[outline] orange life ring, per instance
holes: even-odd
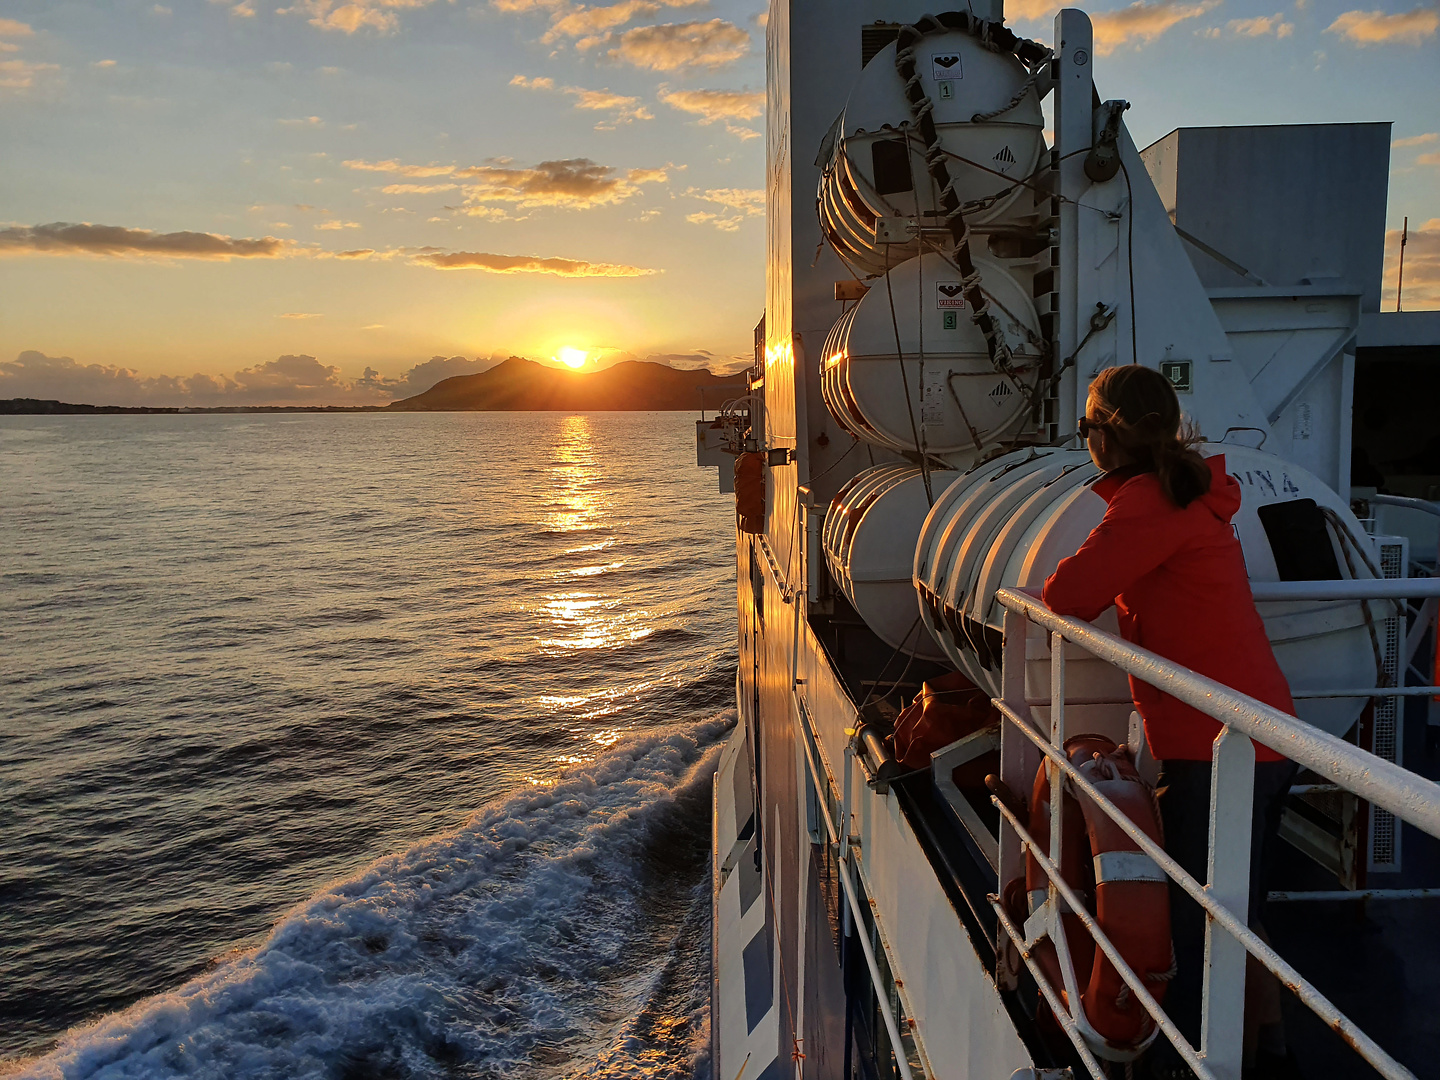
[[[1131,838],[1087,797],[1077,797],[1066,787],[1061,869],[1065,881],[1085,901],[1097,924],[1159,1002],[1176,970],[1170,928],[1168,878]],[[1062,914],[1062,924],[1082,1001],[1085,1023],[1101,1041],[1091,1048],[1102,1057],[1126,1061],[1148,1046],[1157,1027],[1103,952],[1097,948],[1078,916],[1066,910]],[[1084,776],[1151,839],[1164,843],[1153,790],[1139,777],[1128,751],[1099,735],[1079,735],[1065,742],[1065,752]],[[1042,762],[1032,790],[1028,829],[1036,841],[1049,849],[1050,783]],[[1056,946],[1048,937],[1036,945],[1032,953],[1066,1006],[1070,1006]],[[1025,885],[1028,914],[1033,915],[1048,898],[1048,877],[1027,850]],[[1007,892],[1012,904],[1018,900],[1012,885]]]

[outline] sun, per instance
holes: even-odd
[[[588,351],[565,345],[559,349],[556,358],[572,369],[577,369],[583,366],[588,358]]]

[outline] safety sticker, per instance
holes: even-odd
[[[937,308],[941,309],[954,308],[964,308],[965,304],[963,283],[958,281],[938,281],[936,285],[936,292]]]
[[[988,397],[992,404],[999,408],[1008,405],[1015,392],[1008,382],[1000,382],[989,392]]]
[[[921,409],[921,424],[928,426],[938,426],[944,423],[945,387],[946,373],[942,370],[928,367],[924,373]]]
[[[942,312],[942,329],[949,331],[959,330],[959,311],[947,310]]]
[[[932,76],[936,81],[958,79],[963,78],[961,57],[959,53],[939,53],[932,56]]]

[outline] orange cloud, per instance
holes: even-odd
[[[308,23],[321,29],[351,34],[367,28],[381,34],[389,34],[400,25],[396,10],[425,8],[435,0],[355,0],[337,3],[337,0],[295,0],[291,7],[275,9],[277,14],[294,14],[308,17]]]
[[[736,232],[745,218],[763,216],[765,209],[765,192],[760,189],[723,188],[701,191],[694,189],[686,190],[686,195],[716,204],[725,208],[724,212],[700,211],[687,215],[686,220],[695,224],[710,224],[722,231]]]
[[[653,114],[646,108],[640,105],[637,97],[613,93],[607,89],[591,90],[572,86],[558,87],[559,91],[574,98],[576,109],[589,111],[614,112],[614,122],[621,123],[653,119]],[[528,78],[522,75],[517,75],[510,80],[510,85],[531,89],[548,91],[557,89],[554,80],[548,77]],[[613,125],[598,125],[604,129],[613,130]]]
[[[1237,36],[1248,37],[1259,37],[1273,35],[1278,38],[1289,37],[1295,29],[1294,24],[1285,21],[1282,12],[1274,15],[1232,20],[1227,23],[1227,28]]]
[[[1132,41],[1149,43],[1179,23],[1200,16],[1219,6],[1221,0],[1199,0],[1193,3],[1186,3],[1179,0],[1137,0],[1127,7],[1115,11],[1093,14],[1092,19],[1096,52],[1101,55],[1109,54],[1122,45]]]
[[[64,222],[35,226],[0,229],[0,255],[55,254],[209,259],[226,260],[233,258],[273,258],[291,254],[295,247],[294,242],[267,236],[256,239],[237,239],[222,235],[189,231],[166,233],[112,226]]]
[[[1389,14],[1379,11],[1352,10],[1343,13],[1326,28],[1326,32],[1338,34],[1358,45],[1389,44],[1420,44],[1424,39],[1434,36],[1440,25],[1440,8],[1417,7],[1410,12]]]
[[[346,160],[341,163],[352,170],[390,173],[417,178],[448,175],[455,171],[455,165],[440,165],[432,163],[428,165],[405,165],[394,159],[377,162],[369,162],[362,160]]]
[[[541,41],[552,43],[562,37],[585,38],[606,32],[642,16],[653,16],[666,7],[674,8],[701,5],[708,0],[622,0],[609,6],[582,7],[557,15]]]
[[[701,126],[723,121],[727,132],[742,139],[758,138],[759,131],[731,122],[738,119],[747,120],[759,117],[765,109],[765,93],[760,91],[708,90],[681,90],[671,91],[662,85],[659,95],[660,100],[673,108],[699,116]]]
[[[656,270],[621,264],[595,263],[579,260],[552,257],[514,256],[462,251],[458,252],[427,252],[414,255],[411,261],[439,269],[474,269],[501,274],[530,273],[546,274],[566,277],[635,277],[656,274]]]
[[[542,162],[533,167],[478,166],[456,171],[455,176],[473,182],[465,186],[467,201],[472,203],[509,202],[525,207],[544,206],[583,209],[620,202],[636,194],[640,184],[665,181],[669,176],[664,169],[633,170],[622,176],[612,167],[600,165],[586,157]]]
[[[386,194],[428,194],[457,189],[458,185],[453,183],[441,183],[439,184],[396,184],[384,186],[381,190]]]
[[[671,23],[637,27],[617,35],[610,33],[576,42],[581,50],[612,46],[607,52],[610,57],[638,68],[655,71],[680,71],[694,69],[718,69],[741,59],[750,49],[749,33],[734,24],[718,18],[705,22]]]
[[[1391,145],[1393,149],[1402,149],[1426,145],[1440,141],[1440,133],[1432,132],[1393,140]]]

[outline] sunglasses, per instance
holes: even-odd
[[[1106,429],[1108,425],[1104,423],[1090,419],[1088,416],[1082,416],[1078,422],[1078,429],[1080,437],[1087,440],[1092,432]]]

